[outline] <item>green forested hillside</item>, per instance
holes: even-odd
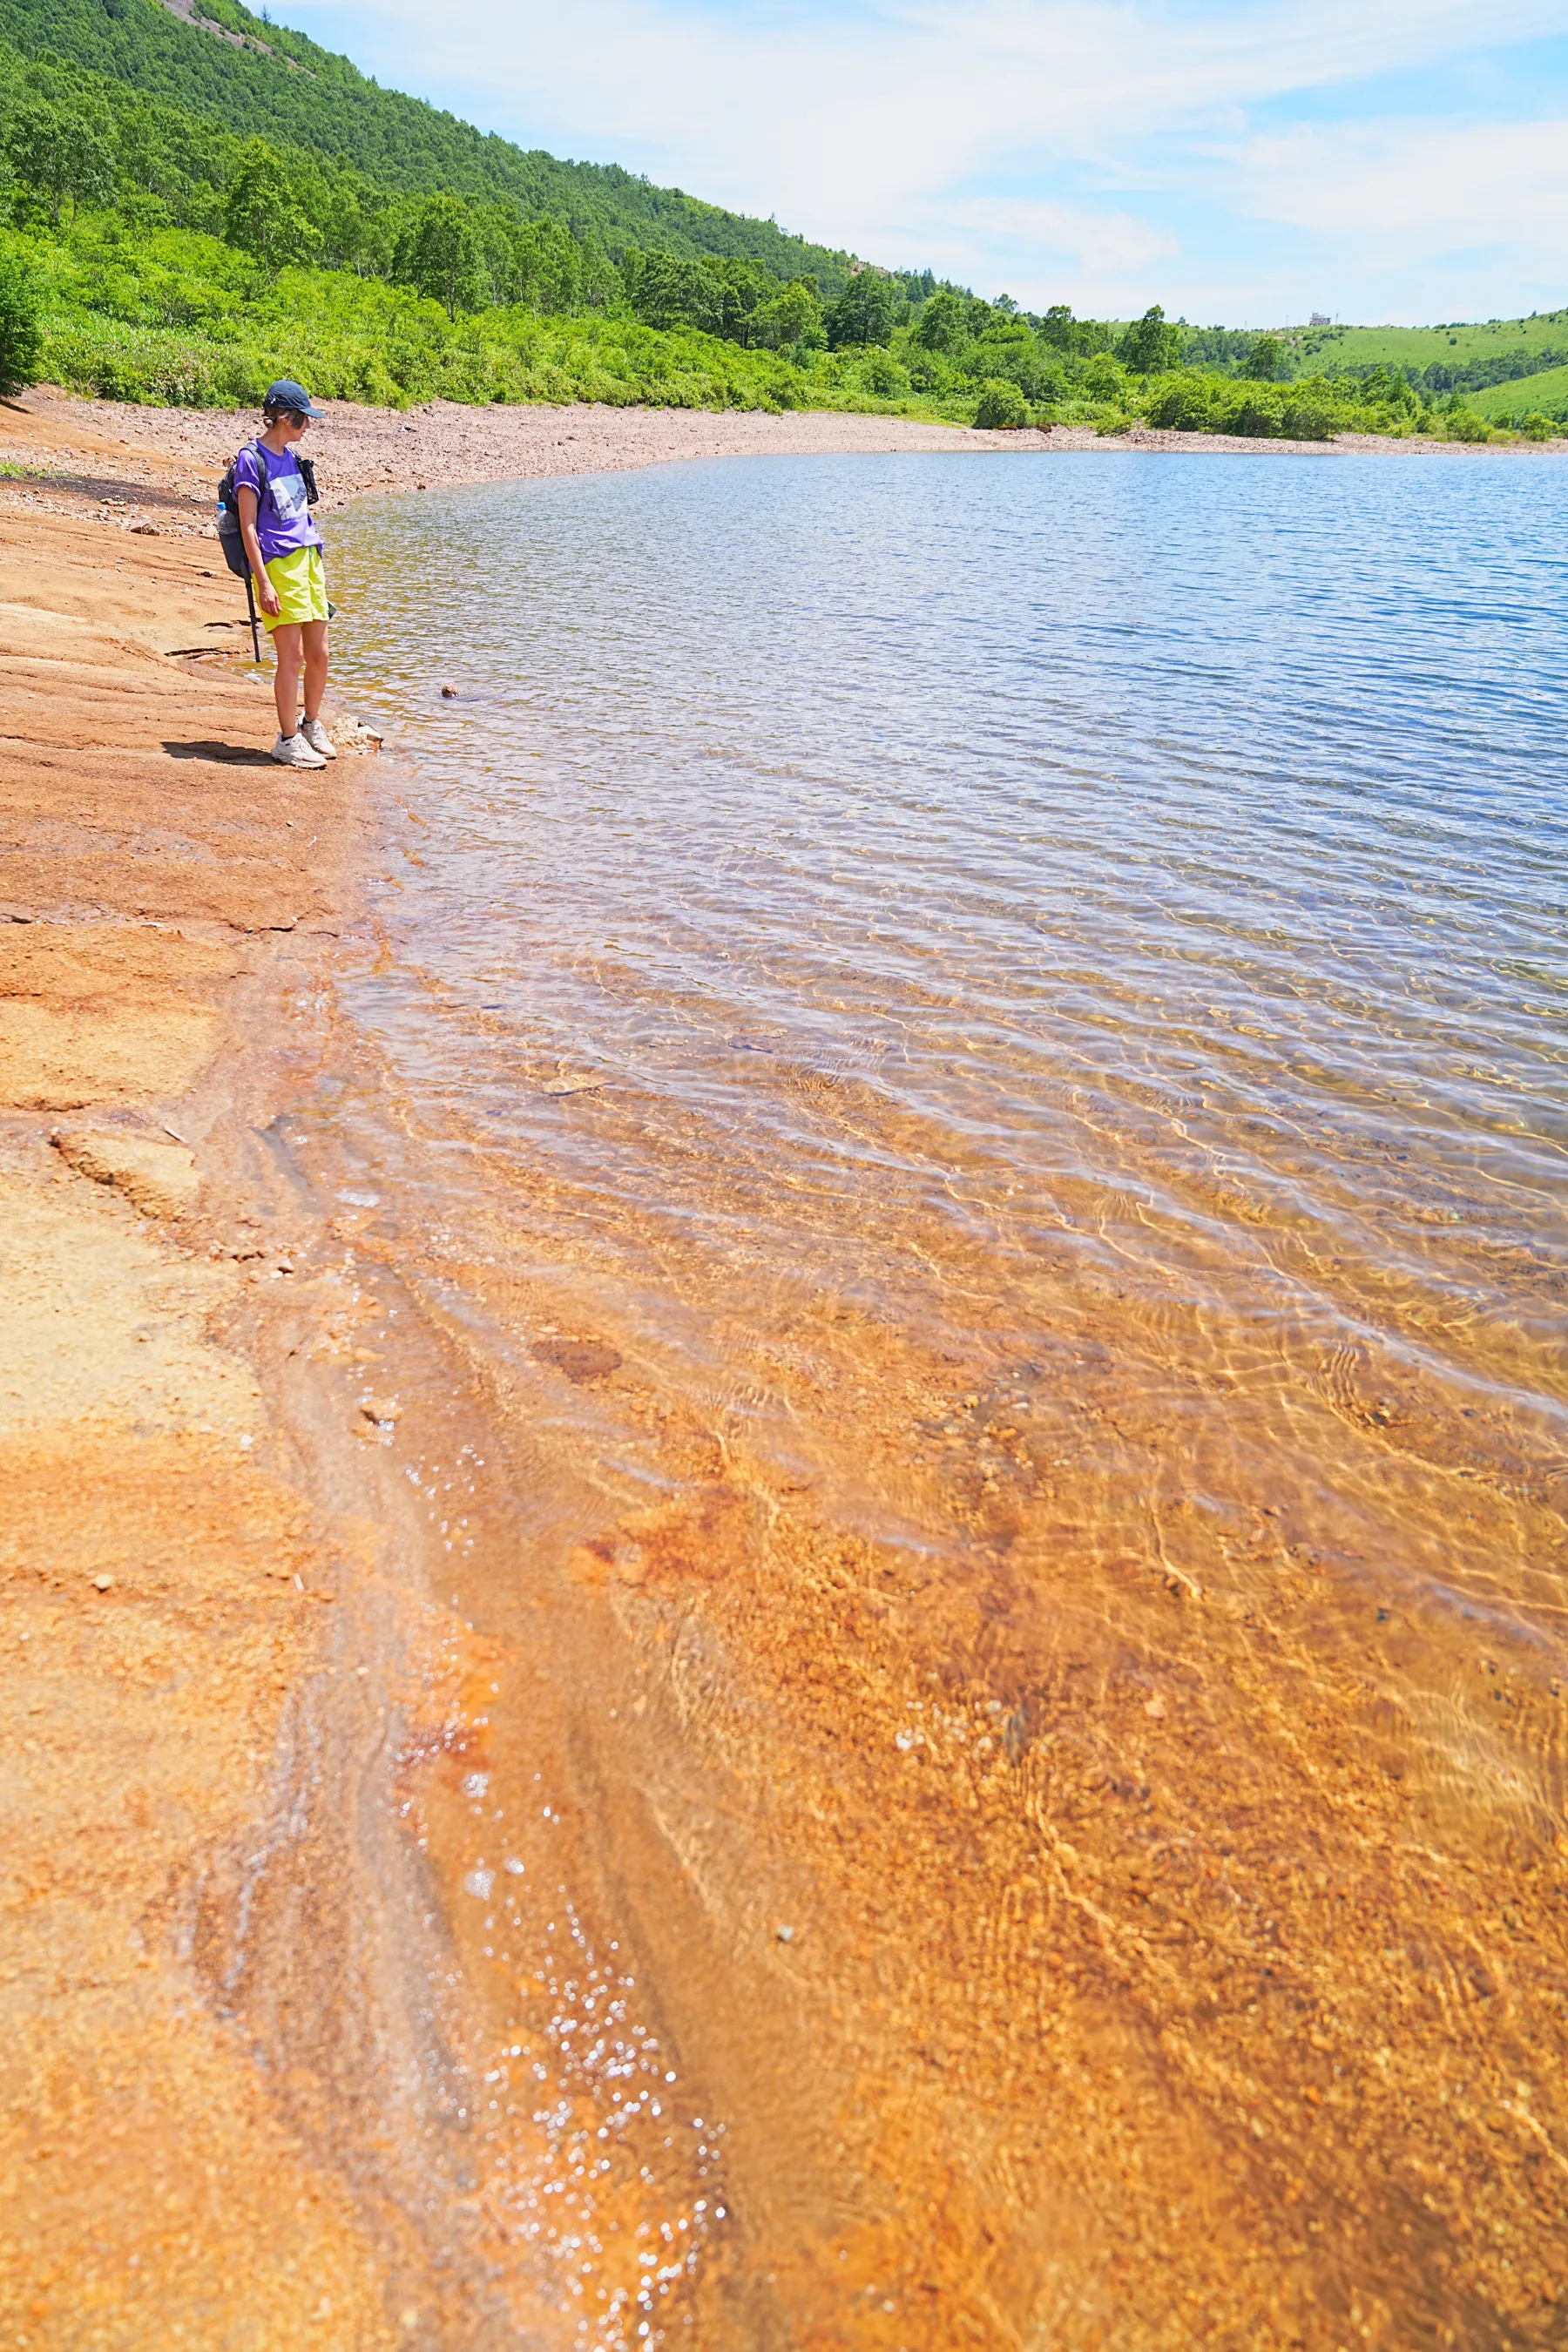
[[[235,0],[200,0],[199,13],[240,40],[226,39],[174,16],[153,0],[0,0],[0,37],[29,58],[50,55],[194,115],[229,134],[317,152],[388,191],[510,200],[531,218],[548,215],[595,236],[614,257],[630,244],[679,253],[757,259],[781,280],[813,273],[829,298],[848,276],[849,257],[788,235],[773,224],[729,213],[676,190],[658,188],[618,167],[566,163],[479,131],[419,100],[383,89],[300,33],[264,23]]]

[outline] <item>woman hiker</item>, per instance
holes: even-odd
[[[274,687],[279,732],[270,753],[274,761],[298,768],[319,769],[337,754],[319,716],[328,672],[328,616],[322,543],[310,509],[307,483],[293,449],[319,413],[300,383],[285,379],[274,383],[264,396],[264,431],[258,443],[248,445],[236,457],[235,484],[241,534],[264,624],[273,640],[276,663]],[[300,664],[304,667],[304,718],[298,719]]]

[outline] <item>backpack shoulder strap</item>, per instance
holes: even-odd
[[[258,440],[246,446],[255,457],[259,478],[258,495],[258,509],[268,495],[270,485],[266,452]],[[237,497],[236,480],[238,455],[246,454],[243,449],[231,463],[219,487],[220,498],[231,499]]]

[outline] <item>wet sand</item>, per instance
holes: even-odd
[[[730,2347],[1379,2347],[1559,2343],[1568,2313],[1561,1491],[1521,1433],[1440,1427],[1415,1386],[1370,1393],[1354,1363],[1314,1373],[1310,1442],[1343,1455],[1345,1492],[1396,1486],[1431,1555],[1486,1568],[1529,1605],[1500,1628],[1334,1599],[1336,1505],[1262,1505],[1217,1535],[1179,1481],[1154,1521],[1091,1465],[1113,1438],[1157,1486],[1174,1423],[1236,1375],[1215,1364],[1173,1385],[1157,1329],[1062,1289],[1028,1377],[1071,1401],[1080,1472],[1021,1413],[999,1333],[991,1377],[943,1361],[916,1330],[782,1300],[756,1377],[789,1410],[799,1457],[785,1470],[740,1418],[659,1387],[619,1306],[614,1250],[585,1227],[567,1328],[477,1264],[479,1302],[509,1355],[477,1336],[416,1231],[353,1199],[350,1122],[398,1113],[334,1006],[334,975],[377,952],[358,897],[389,765],[288,779],[256,755],[271,738],[270,701],[233,658],[235,590],[200,535],[232,421],[30,401],[5,415],[6,450],[58,478],[0,485],[0,1482],[5,1497],[5,2117],[0,2125],[0,2316],[11,2341],[46,2347],[552,2346],[584,2339],[520,2207],[596,2186],[589,2294],[629,2295],[651,2243],[665,2292],[656,2325],[680,2341]],[[365,422],[354,488],[714,453],[731,428],[886,431],[887,420],[636,419],[639,455],[574,445],[562,412],[515,420],[527,448],[446,443],[447,464],[412,476],[395,418]],[[963,1585],[931,1581],[915,1548],[860,1543],[818,1507],[846,1467],[898,1482],[971,1547]],[[459,1898],[476,1833],[580,1891],[548,1966]],[[622,2093],[561,2032],[577,2001],[626,2052],[642,2105],[613,2160],[594,2152]],[[600,1445],[654,1496],[639,1508],[561,1429],[559,1395],[603,1401]],[[548,2095],[510,2095],[512,2053],[549,2063]],[[526,1186],[506,1204],[519,1257],[531,1220]]]

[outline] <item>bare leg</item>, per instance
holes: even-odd
[[[301,658],[301,625],[280,625],[271,633],[276,663],[274,690],[279,732],[285,739],[293,737],[299,725],[298,702]]]
[[[301,625],[300,633],[303,641],[304,688],[304,710],[306,719],[313,720],[319,718],[327,679],[329,663],[328,622],[313,621]]]

